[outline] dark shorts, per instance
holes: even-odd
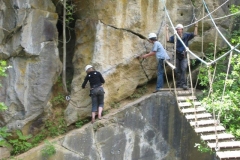
[[[104,92],[105,94],[103,87],[98,87],[96,88],[95,88],[90,91],[90,93],[92,100],[92,112],[96,112],[98,111],[98,107],[102,107],[103,109],[104,103]]]

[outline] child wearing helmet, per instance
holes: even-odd
[[[85,78],[83,83],[82,84],[82,88],[84,89],[88,81],[89,81],[90,85],[90,94],[92,101],[92,124],[95,120],[95,116],[97,112],[98,114],[98,118],[100,119],[102,118],[102,114],[104,103],[104,92],[105,94],[102,84],[106,82],[105,81],[101,73],[95,70],[92,65],[87,65],[85,68],[85,70],[87,74]]]
[[[164,81],[164,77],[163,79],[164,71],[164,60],[170,59],[168,55],[162,45],[158,40],[157,42],[157,35],[154,33],[150,33],[148,37],[150,43],[154,43],[153,44],[152,50],[149,53],[142,56],[142,58],[146,58],[150,56],[154,56],[154,54],[156,58],[158,63],[157,70],[157,79],[156,90],[152,93],[155,93],[161,90],[162,87],[163,89]]]

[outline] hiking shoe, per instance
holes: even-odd
[[[158,90],[153,91],[153,93],[156,93],[160,91],[160,89]]]

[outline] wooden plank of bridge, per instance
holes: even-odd
[[[188,102],[181,102],[177,104],[180,106],[178,107],[189,107],[194,105],[197,106],[201,105],[201,102],[190,102],[192,103]]]
[[[196,111],[197,112],[202,112],[207,110],[203,107],[197,107],[196,109],[194,108],[190,108],[182,109],[181,112],[184,113],[192,113]]]
[[[214,132],[216,130],[219,131],[225,131],[225,128],[222,126],[217,126],[215,130],[215,128],[215,126],[211,126],[209,127],[203,127],[195,128],[195,132],[198,133],[202,133],[206,132],[204,133],[209,132]]]
[[[204,125],[208,125],[216,123],[215,122],[215,120],[211,119],[207,120],[203,120],[197,121],[197,122],[199,126]],[[195,121],[191,121],[190,124],[192,126],[196,125],[195,124]]]
[[[177,99],[179,101],[183,101],[192,100],[196,100],[197,99],[196,96],[178,96]]]
[[[211,114],[207,113],[197,113],[196,115],[194,114],[187,115],[185,116],[187,120],[194,120],[196,116],[197,118],[198,128],[195,128],[195,132],[198,133],[209,134],[207,135],[201,135],[201,139],[205,141],[216,141],[216,135],[213,133],[216,131],[221,132],[226,130],[223,126],[217,126],[215,129],[214,123],[215,125],[215,120],[213,120]],[[178,105],[181,109],[182,107],[182,113],[190,113],[195,112],[195,107],[196,109],[197,109],[196,113],[197,112],[205,111],[201,105],[201,103],[196,101],[195,103],[194,100],[198,99],[194,96],[192,96],[192,94],[191,90],[177,90],[176,95],[177,93],[177,99],[175,99],[179,102]],[[221,150],[221,148],[232,149],[229,151],[220,151],[216,152],[217,157],[221,159],[219,160],[226,159],[230,159],[232,158],[240,160],[240,150],[234,151],[230,151],[234,148],[240,148],[240,141],[231,141],[227,142],[218,142],[218,146]],[[218,133],[217,135],[219,140],[231,140],[235,138],[233,135],[226,133]],[[208,147],[212,148],[212,149],[216,147],[216,143],[208,143]],[[191,126],[195,126],[195,121],[191,121],[190,124]],[[194,102],[192,102],[185,102],[189,100]],[[193,104],[194,103],[195,106],[194,108]],[[211,118],[211,119],[207,119],[207,118]],[[198,120],[201,119],[203,120]]]
[[[235,138],[232,134],[226,133],[219,133],[221,134],[217,134],[219,140],[220,139],[234,139]],[[216,139],[216,135],[214,134],[210,135],[201,135],[201,139],[205,141],[215,140]]]
[[[177,95],[188,95],[192,93],[191,90],[177,90]],[[194,90],[195,92],[195,89]]]
[[[233,148],[240,147],[240,141],[230,141],[228,142],[218,142],[218,147],[223,148]],[[214,148],[216,147],[216,143],[208,143],[207,145],[209,146],[207,147]]]
[[[218,151],[220,152],[216,152],[216,155],[221,159],[225,159],[236,158],[240,159],[240,151]]]
[[[187,118],[185,119],[192,120],[190,119],[195,119],[195,117],[197,117],[197,119],[207,118],[211,118],[213,116],[211,114],[207,113],[204,113],[200,114],[196,114],[196,116],[195,115],[195,114],[188,115],[184,116]]]

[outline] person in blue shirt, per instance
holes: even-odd
[[[157,80],[156,89],[153,93],[159,92],[162,87],[163,89],[164,81],[164,76],[163,78],[164,72],[164,60],[166,60],[170,59],[167,53],[160,42],[158,41],[157,40],[157,35],[154,33],[150,33],[148,37],[150,43],[153,43],[153,45],[152,49],[148,54],[142,55],[142,58],[146,58],[150,56],[154,56],[155,54],[158,63],[157,70]]]
[[[186,76],[187,68],[187,63],[188,65],[187,59],[187,55],[186,49],[182,43],[179,39],[177,39],[176,46],[176,71],[176,82],[177,88],[182,88],[185,90],[187,90],[188,89]],[[177,33],[181,38],[185,45],[188,47],[188,42],[195,37],[198,33],[198,25],[196,22],[194,32],[192,33],[185,33],[183,32],[183,28],[184,28],[182,24],[177,24],[177,26],[175,28],[177,32]],[[169,38],[168,32],[168,28],[167,26],[166,38],[168,42],[173,43],[174,43],[174,36],[172,36]]]
[[[83,83],[82,84],[82,88],[84,89],[88,81],[89,81],[90,85],[90,94],[92,101],[92,122],[93,124],[95,120],[95,116],[97,112],[98,114],[98,118],[100,119],[102,118],[102,114],[104,103],[104,90],[102,86],[105,82],[104,78],[103,78],[101,73],[95,70],[92,65],[87,65],[85,68],[85,70],[87,74],[85,78]]]

